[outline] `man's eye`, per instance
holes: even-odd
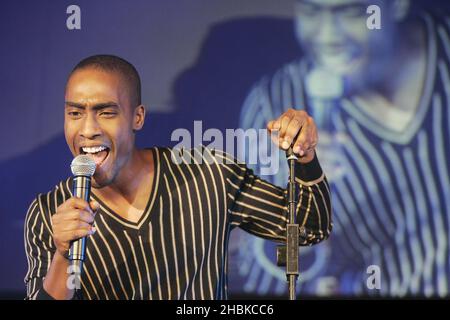
[[[68,115],[72,117],[78,117],[82,114],[80,112],[72,111],[67,113],[69,114]]]
[[[112,117],[116,115],[116,113],[114,112],[103,112],[99,115],[106,117]]]
[[[362,5],[352,5],[354,6],[349,6],[341,9],[338,13],[342,16],[347,17],[358,17],[365,16],[366,14],[366,7]]]

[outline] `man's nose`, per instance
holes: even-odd
[[[322,14],[320,21],[320,26],[317,35],[317,41],[322,44],[327,45],[335,43],[340,31],[339,30],[340,28],[338,20],[332,12],[327,11]]]
[[[89,114],[88,114],[85,119],[83,123],[82,127],[80,131],[80,135],[84,138],[89,139],[93,139],[96,137],[101,135],[101,129],[95,115]]]

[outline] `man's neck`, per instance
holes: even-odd
[[[147,183],[149,177],[153,176],[154,166],[154,159],[150,150],[139,150],[135,148],[125,166],[123,167],[113,183],[103,188],[95,190],[95,194],[108,202],[116,203],[126,202],[131,205],[136,203],[138,197],[142,195],[142,189],[141,187],[143,183]]]
[[[408,25],[402,32],[403,37],[399,39],[399,44],[396,48],[396,52],[386,66],[384,81],[380,91],[385,97],[388,100],[399,108],[405,110],[415,109],[425,81],[426,65],[426,55],[427,47],[425,30],[419,22],[415,22]],[[416,95],[418,97],[410,97]]]

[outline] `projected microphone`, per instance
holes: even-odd
[[[316,124],[320,140],[316,148],[317,152],[320,153],[321,165],[325,172],[327,172],[327,178],[332,181],[343,176],[346,167],[345,162],[342,157],[343,151],[341,148],[346,144],[347,137],[344,131],[339,129],[339,122],[342,105],[342,101],[345,94],[345,82],[342,76],[324,68],[319,67],[311,70],[308,74],[305,80],[305,85],[308,102],[312,116]]]
[[[307,75],[305,81],[305,87],[307,96],[312,106],[311,114],[319,130],[329,131],[332,126],[332,118],[334,113],[338,112],[337,101],[342,98],[344,91],[344,82],[341,76],[324,68],[318,67],[311,70]]]
[[[73,189],[72,187],[73,196],[83,199],[88,202],[90,201],[91,182],[91,178],[95,171],[96,167],[95,161],[90,156],[84,155],[79,155],[72,160],[71,169],[73,176]],[[85,237],[72,241],[69,252],[69,259],[71,262],[71,268],[72,272],[79,276],[81,276],[85,256],[86,242],[87,238]]]

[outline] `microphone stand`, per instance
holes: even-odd
[[[295,166],[298,159],[296,155],[294,154],[292,145],[286,152],[289,168],[288,195],[288,219],[286,231],[286,245],[277,247],[277,266],[286,266],[286,275],[289,287],[289,300],[296,300],[296,282],[299,275],[299,226],[296,222],[296,209],[297,205],[295,175]]]

